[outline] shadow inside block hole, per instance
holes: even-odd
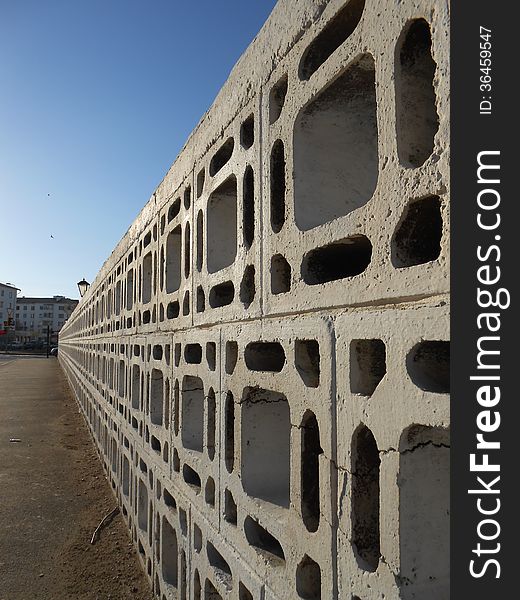
[[[422,341],[415,345],[408,354],[406,360],[407,369],[410,377],[414,384],[426,391],[437,393],[449,393],[450,389],[450,341]]]
[[[168,304],[167,309],[167,318],[169,319],[173,319],[178,317],[180,313],[180,306],[178,301],[173,301]]]
[[[194,548],[196,552],[200,552],[202,548],[202,532],[198,525],[194,522],[194,529],[193,536],[194,544]]]
[[[170,206],[168,210],[168,222],[170,222],[179,214],[181,206],[181,202],[180,198],[177,198]]]
[[[196,298],[196,309],[198,313],[203,312],[204,312],[205,308],[205,295],[204,290],[201,285],[197,287]]]
[[[372,254],[372,245],[369,239],[363,235],[356,235],[310,251],[304,257],[301,264],[301,274],[304,281],[307,285],[316,285],[355,276],[364,272],[370,263]]]
[[[211,542],[207,542],[206,550],[209,564],[219,572],[219,578],[226,588],[231,589],[232,579],[232,573],[228,563]]]
[[[280,140],[276,140],[273,145],[271,152],[270,163],[270,216],[271,226],[274,233],[279,233],[285,222],[285,206],[286,184],[286,165],[284,143]]]
[[[202,590],[201,581],[199,573],[197,569],[194,570],[193,587],[193,600],[202,600]],[[166,599],[161,599],[164,600],[168,600]]]
[[[351,516],[352,520],[352,542],[356,552],[356,557],[359,567],[370,572],[376,571],[379,564],[380,554],[380,462],[379,451],[373,434],[366,426],[360,425],[354,434],[352,441],[352,508]]]
[[[209,506],[214,507],[215,505],[215,483],[212,477],[208,477],[205,488],[205,501]]]
[[[396,47],[396,127],[398,156],[404,166],[415,168],[424,164],[434,149],[434,139],[439,127],[439,117],[437,111],[434,84],[436,65],[431,52],[432,39],[429,24],[423,19],[418,19],[411,22],[401,36]]]
[[[244,530],[248,543],[264,556],[272,566],[280,566],[285,563],[285,556],[281,545],[278,540],[256,521],[249,516],[247,516],[244,522]]]
[[[442,228],[443,224],[441,212],[441,202],[438,196],[434,195],[411,201],[406,208],[402,218],[393,236],[391,246],[393,265],[399,268],[413,266],[433,261],[439,257],[441,249]]]
[[[207,401],[207,442],[206,440],[208,456],[213,461],[215,454],[215,440],[216,418],[216,403],[215,394],[213,388],[210,388],[208,392]]]
[[[232,493],[226,488],[224,496],[224,520],[229,523],[236,526],[237,524],[237,506],[234,500]]]
[[[247,495],[267,501],[282,507],[288,507],[290,502],[290,448],[291,428],[289,403],[284,395],[275,391],[258,388],[246,387],[243,392],[241,404],[241,473],[243,489]]]
[[[245,269],[241,283],[239,296],[242,303],[245,309],[249,308],[249,307],[254,300],[256,291],[255,286],[255,269],[254,265],[248,265]]]
[[[295,366],[302,380],[307,387],[318,387],[320,379],[320,356],[319,343],[315,340],[295,340]]]
[[[271,266],[270,270],[271,276],[271,292],[275,295],[281,294],[290,291],[291,283],[291,266],[282,254],[276,254],[271,259]]]
[[[216,367],[216,342],[206,342],[206,357],[208,368],[212,371],[214,371]]]
[[[213,176],[220,171],[231,158],[234,148],[234,137],[229,137],[214,155],[211,160],[209,168],[210,176]]]
[[[254,115],[252,114],[245,119],[241,126],[240,131],[240,142],[244,149],[250,149],[254,142]]]
[[[299,113],[294,126],[294,208],[296,225],[303,232],[346,215],[366,204],[371,198],[376,188],[378,177],[378,138],[376,112],[374,61],[371,55],[364,55],[322,91]]]
[[[226,469],[228,473],[232,473],[234,469],[235,430],[235,404],[233,395],[229,390],[226,395],[225,406],[225,421],[224,444],[224,457]]]
[[[288,89],[288,76],[284,75],[278,82],[274,84],[270,91],[269,98],[269,121],[271,125],[278,120],[282,111],[285,101]]]
[[[262,371],[279,372],[283,369],[286,360],[284,348],[279,342],[250,342],[246,347],[244,353],[245,362],[248,369],[255,371]]]
[[[202,346],[196,342],[191,344],[186,344],[184,350],[184,357],[187,364],[200,364],[202,361]]]
[[[222,597],[209,579],[205,579],[204,594],[204,600],[222,600]]]
[[[184,480],[189,486],[194,488],[196,493],[199,494],[201,490],[201,480],[199,474],[191,467],[187,464],[184,464],[183,469],[183,476]]]
[[[152,372],[150,388],[150,418],[152,423],[159,426],[163,424],[164,389],[163,372],[157,369],[153,369]]]
[[[182,443],[185,448],[202,452],[203,448],[204,401],[204,389],[202,380],[198,377],[192,376],[184,376],[182,384],[182,425],[181,429]]]
[[[181,227],[177,226],[174,230],[169,233],[166,242],[166,292],[169,293],[179,290],[181,279]]]
[[[178,583],[178,548],[176,531],[164,516],[162,519],[162,529],[161,534],[162,538],[161,543],[161,553],[162,575],[165,582],[173,587],[177,587]]]
[[[217,308],[229,305],[233,302],[234,298],[235,291],[233,283],[231,281],[227,281],[216,285],[211,288],[209,296],[209,303],[211,308]]]
[[[448,600],[450,596],[450,440],[449,430],[438,427],[414,425],[403,432],[400,443],[400,466],[398,482],[400,496],[399,509],[400,565],[399,580],[401,584],[400,597],[404,600]]]
[[[225,371],[227,375],[232,375],[235,369],[237,363],[238,357],[238,343],[235,341],[227,341],[225,348]]]
[[[306,600],[321,600],[321,570],[319,564],[312,559],[306,554],[303,559],[298,565],[296,571],[296,590],[299,598]]]
[[[362,16],[365,4],[365,0],[350,0],[332,19],[311,43],[304,53],[301,60],[299,68],[299,75],[301,79],[305,80],[309,79],[312,75],[350,36],[356,28]]]
[[[374,392],[386,373],[386,348],[384,342],[378,339],[359,339],[351,341],[350,348],[350,387],[352,393],[367,396],[371,396]]]
[[[233,174],[221,184],[210,196],[208,200],[207,217],[207,224],[206,265],[209,273],[214,273],[232,264],[235,259],[237,248],[237,179]]]
[[[320,521],[320,492],[319,469],[319,456],[324,453],[320,443],[320,436],[318,423],[316,417],[312,411],[306,410],[300,427],[301,433],[301,512],[303,521],[307,531],[314,532],[318,530]]]
[[[253,596],[251,592],[244,586],[242,582],[239,582],[239,600],[253,600]]]

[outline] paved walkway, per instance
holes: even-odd
[[[121,517],[117,517],[102,533],[99,541],[93,546],[89,545],[91,534],[104,515],[116,505],[83,421],[71,396],[67,383],[56,359],[0,356],[0,600],[99,600],[150,599],[150,594]]]

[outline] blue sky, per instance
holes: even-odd
[[[162,179],[198,121],[211,104],[236,61],[255,36],[273,8],[275,0],[232,0],[184,2],[175,0],[0,0],[0,282],[12,282],[27,296],[60,294],[78,298],[76,282],[84,277],[91,282],[101,266]]]

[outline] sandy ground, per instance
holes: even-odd
[[[152,600],[152,595],[130,540],[124,521],[119,513],[102,532],[96,545],[89,544],[92,534],[102,518],[114,508],[116,504],[84,422],[71,395],[65,378],[56,359],[0,356],[0,600],[127,600]],[[22,441],[11,442],[12,437]]]

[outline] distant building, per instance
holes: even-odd
[[[14,329],[17,300],[17,292],[20,290],[11,283],[0,283],[0,332],[7,332]]]
[[[57,342],[58,334],[78,303],[78,301],[60,296],[31,298],[23,296],[17,299],[16,312],[16,341],[24,343],[45,343],[47,339],[47,330],[49,327],[50,341],[53,345]]]

